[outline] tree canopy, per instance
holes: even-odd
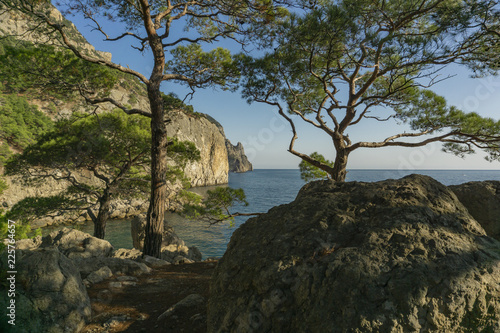
[[[325,171],[311,164],[304,160],[299,163],[299,168],[301,177],[304,181],[308,182],[313,180],[324,179],[331,179],[330,175]],[[323,164],[333,167],[333,162],[328,160],[322,155],[316,152],[310,154],[311,158]]]
[[[0,94],[0,140],[3,142],[19,149],[23,149],[28,145],[35,142],[36,138],[52,128],[53,124],[52,120],[44,114],[34,105],[29,104],[25,97],[13,95]],[[0,150],[1,157],[3,150]]]
[[[28,93],[45,99],[52,98],[60,100],[73,100],[76,95],[95,96],[103,97],[108,95],[110,89],[115,86],[119,78],[118,72],[96,64],[90,64],[77,57],[69,50],[58,48],[53,45],[35,45],[29,42],[17,41],[10,38],[1,40],[0,61],[0,80],[3,84],[4,91],[11,93]]]
[[[362,1],[317,1],[316,6],[298,10],[278,29],[276,47],[260,58],[242,57],[241,63],[243,95],[249,102],[259,102],[273,105],[290,124],[293,134],[288,151],[312,165],[324,171],[337,181],[344,181],[349,153],[360,148],[377,148],[393,146],[416,147],[433,142],[445,142],[444,149],[460,155],[473,152],[478,148],[487,151],[491,160],[499,159],[500,122],[474,113],[466,113],[446,103],[445,99],[429,89],[441,80],[439,72],[444,66],[454,63],[470,66],[479,74],[498,69],[498,53],[488,52],[490,58],[486,59],[484,51],[489,49],[498,51],[499,42],[498,25],[500,15],[495,1],[483,0],[465,1],[437,0],[401,1]],[[324,132],[331,137],[336,155],[333,167],[312,155],[302,153],[293,148],[298,137],[295,121],[302,121]],[[373,142],[357,141],[349,135],[349,129],[367,119],[383,122],[394,120],[410,126],[411,132],[402,131]]]

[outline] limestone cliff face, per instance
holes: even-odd
[[[253,167],[245,154],[243,146],[239,141],[237,145],[233,145],[229,139],[227,139],[222,125],[216,120],[208,115],[204,115],[208,120],[214,124],[225,138],[225,143],[228,154],[229,172],[243,172],[252,171]]]
[[[169,136],[176,137],[181,140],[187,140],[193,142],[200,151],[201,158],[200,161],[190,163],[186,166],[185,173],[191,180],[192,186],[203,186],[225,184],[228,182],[228,156],[225,144],[225,137],[221,134],[216,125],[204,117],[189,116],[181,112],[173,112],[168,115],[171,121],[167,126],[167,132]]]

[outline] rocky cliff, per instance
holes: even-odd
[[[451,190],[429,177],[414,175],[398,180],[390,180],[374,183],[336,183],[328,181],[313,182],[303,187],[293,203],[272,208],[268,213],[249,220],[234,232],[226,252],[214,272],[211,283],[208,316],[208,332],[500,332],[500,242],[487,236],[483,228],[470,215]]]
[[[169,136],[176,137],[181,140],[187,140],[193,142],[200,151],[201,161],[189,163],[184,170],[185,174],[190,178],[193,186],[202,186],[224,184],[228,183],[228,156],[225,144],[225,138],[214,124],[202,116],[191,116],[181,112],[172,111],[168,116],[171,121],[167,126],[167,132]]]
[[[253,167],[245,154],[243,145],[239,141],[236,146],[232,144],[230,140],[226,138],[225,143],[227,151],[228,157],[229,168],[229,172],[245,172],[252,171]],[[221,132],[222,136],[226,137],[223,127],[220,123],[210,116],[208,115],[204,115],[209,121],[216,125],[220,132]]]

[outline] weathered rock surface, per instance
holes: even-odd
[[[144,264],[130,259],[124,259],[109,257],[97,257],[95,258],[79,258],[74,260],[74,261],[80,272],[82,278],[86,278],[94,272],[98,271],[101,267],[107,266],[111,271],[113,275],[130,275],[137,276],[151,272],[151,268]]]
[[[54,38],[54,34],[48,35],[39,29],[31,29],[37,24],[25,16],[18,12],[1,10],[0,19],[0,35],[5,36],[23,36],[23,39],[34,43],[45,44],[61,45],[60,37]],[[66,34],[70,36],[78,49],[88,55],[97,57],[111,61],[111,53],[98,51],[82,36],[73,23],[65,19],[61,13],[51,4],[49,3],[44,4],[47,8],[47,15],[54,21],[67,27]]]
[[[109,267],[105,266],[104,266],[93,272],[88,275],[84,281],[83,281],[86,286],[89,285],[98,283],[113,276],[113,273]]]
[[[59,251],[65,255],[70,259],[81,258],[91,258],[111,255],[113,251],[113,246],[108,241],[94,237],[88,234],[74,229],[64,228],[60,230],[55,231],[44,237],[39,236],[33,239],[26,239],[17,242],[17,248],[24,249],[29,249],[33,250],[38,248],[57,247]]]
[[[79,273],[73,262],[55,248],[45,248],[34,250],[16,250],[16,268],[17,272],[15,286],[16,295],[15,300],[16,316],[14,332],[24,333],[39,332],[64,333],[71,332],[78,332],[90,318],[91,312],[90,301]],[[0,304],[4,310],[8,305],[7,290],[0,284],[0,291],[3,295],[0,299]],[[0,259],[1,267],[7,267],[6,256],[2,255]]]
[[[225,142],[225,138],[214,124],[204,117],[200,116],[199,117],[187,115],[182,112],[171,111],[167,117],[172,120],[167,126],[167,132],[169,136],[177,138],[181,140],[187,140],[193,142],[200,151],[200,160],[195,162],[188,163],[184,171],[187,177],[191,179],[192,186],[202,186],[224,184],[228,183],[228,157]]]
[[[239,172],[237,173],[252,171],[253,167],[245,154],[243,146],[239,141],[234,147],[230,141],[226,139],[226,148],[228,152],[229,171],[232,172]]]
[[[209,115],[205,114],[204,117],[207,119],[217,127],[222,135],[225,139],[225,143],[228,155],[229,172],[243,172],[252,171],[253,167],[245,154],[243,146],[239,141],[235,147],[226,137],[223,126],[219,122]]]
[[[500,181],[482,181],[480,182],[471,182],[459,185],[449,186],[449,187],[456,195],[460,201],[467,209],[472,216],[479,222],[486,232],[488,236],[492,237],[500,241]]]
[[[399,180],[391,180],[375,183],[349,183],[337,184],[327,181],[314,182],[303,187],[294,202],[271,209],[267,214],[251,219],[235,231],[228,246],[228,250],[218,264],[211,283],[208,316],[208,332],[445,332],[500,331],[500,242],[486,236],[484,230],[470,215],[449,189],[429,177],[413,175]]]

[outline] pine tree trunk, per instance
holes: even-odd
[[[151,111],[151,132],[152,136],[151,157],[151,189],[150,204],[148,209],[143,254],[159,258],[161,254],[161,249],[166,201],[167,185],[166,181],[167,163],[167,132],[164,117],[163,101],[160,90],[160,86],[164,78],[165,60],[165,56],[162,39],[157,32],[157,28],[153,21],[149,2],[145,0],[138,0],[143,12],[142,17],[148,36],[148,43],[154,57],[154,66],[147,84],[148,97]]]
[[[151,176],[152,182],[150,204],[147,215],[146,231],[143,254],[159,258],[161,254],[161,248],[164,225],[164,220],[167,188],[166,183],[167,161],[167,147],[168,141],[166,128],[164,120],[163,101],[160,93],[159,82],[157,86],[150,84],[148,87],[148,94],[151,106],[152,119],[151,120],[152,145],[151,156]]]
[[[101,239],[105,239],[105,235],[106,223],[109,217],[110,195],[109,191],[106,189],[103,195],[99,200],[100,203],[99,210],[97,217],[94,221],[94,236]]]
[[[331,175],[332,179],[337,182],[345,182],[346,177],[347,173],[348,151],[345,149],[338,149],[337,152],[333,168],[333,171]]]

